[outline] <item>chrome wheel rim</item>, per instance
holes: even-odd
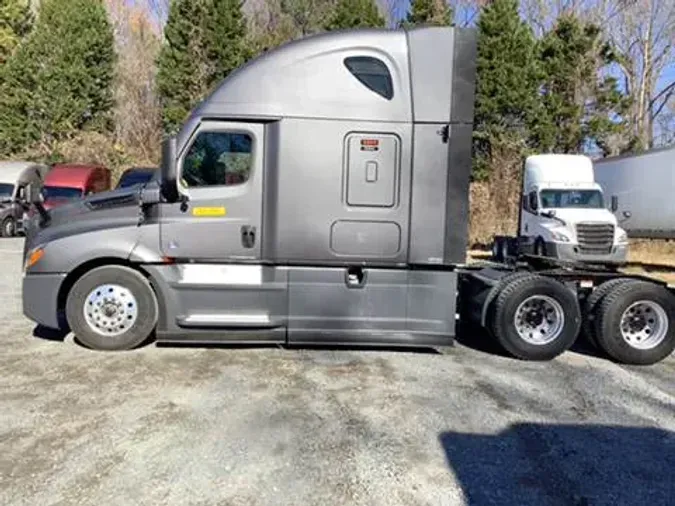
[[[546,345],[556,340],[560,335],[564,327],[565,319],[565,314],[559,302],[552,298],[544,295],[536,295],[528,298],[521,303],[516,310],[514,317],[514,325],[519,337],[528,343],[535,345]]]
[[[653,349],[663,342],[668,331],[668,318],[665,310],[658,303],[651,301],[637,301],[629,306],[623,313],[621,319],[621,335],[624,341],[630,346],[636,349],[643,350]]]
[[[114,337],[124,333],[135,323],[138,317],[138,305],[136,299],[130,290],[122,286],[113,284],[105,284],[95,288],[90,292],[85,300],[83,311],[85,320],[92,330],[98,334],[110,337]]]

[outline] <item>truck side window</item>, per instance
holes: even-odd
[[[252,146],[253,140],[249,134],[237,132],[200,132],[185,157],[181,178],[188,187],[213,186],[232,186],[246,183],[249,178],[252,165]]]
[[[393,97],[393,85],[391,75],[384,62],[376,58],[362,56],[364,57],[349,57],[344,60],[345,67],[363,84],[371,90],[389,100]]]

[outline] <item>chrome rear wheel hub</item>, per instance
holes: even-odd
[[[621,319],[621,336],[627,344],[636,349],[644,350],[653,349],[663,342],[668,332],[668,318],[664,309],[658,303],[651,301],[638,301],[629,306],[623,313]]]

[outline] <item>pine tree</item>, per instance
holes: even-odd
[[[406,27],[418,25],[443,26],[451,26],[453,17],[453,11],[444,0],[412,0],[407,17],[402,21],[401,25]]]
[[[32,26],[33,16],[28,3],[26,0],[2,0],[0,3],[0,65],[4,64],[16,48],[23,37],[27,35]]]
[[[478,24],[478,35],[474,149],[474,178],[483,178],[487,175],[492,150],[498,145],[522,152],[530,146],[530,126],[538,111],[538,65],[536,40],[530,28],[519,16],[517,0],[495,0],[482,10]]]
[[[332,15],[329,16],[324,25],[324,30],[337,30],[363,28],[369,27],[380,28],[385,26],[385,19],[382,17],[374,0],[338,0]]]
[[[206,94],[209,70],[205,38],[206,34],[205,25],[209,10],[209,2],[205,0],[175,0],[171,5],[165,29],[165,42],[162,47],[158,59],[157,88],[161,103],[163,128],[167,132],[174,132],[185,119],[192,107]]]
[[[610,44],[602,39],[600,27],[582,21],[574,15],[566,14],[558,19],[554,28],[545,35],[541,42],[542,97],[543,113],[538,118],[535,129],[539,150],[572,153],[582,152],[588,143],[595,143],[606,151],[609,139],[627,128],[625,124],[614,119],[627,111],[628,100],[621,92],[614,77],[599,78],[600,70],[614,62]]]
[[[248,46],[247,27],[239,0],[177,0],[172,3],[165,29],[165,41],[158,59],[157,87],[162,106],[162,117],[164,130],[171,133],[176,131],[186,118],[193,107],[233,70],[242,64],[252,55]]]
[[[107,131],[111,126],[111,111],[114,103],[112,89],[116,56],[114,50],[114,36],[105,8],[100,0],[43,0],[35,28],[3,68],[0,93],[0,153],[11,153],[25,148],[38,141],[47,145],[66,138],[78,130]]]
[[[213,0],[212,11],[207,18],[205,39],[207,48],[207,57],[211,65],[209,71],[209,85],[215,84],[225,78],[228,74],[247,61],[252,55],[247,44],[247,29],[246,20],[242,11],[240,0]]]

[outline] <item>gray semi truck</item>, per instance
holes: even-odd
[[[192,113],[177,135],[164,140],[160,177],[139,188],[114,190],[45,212],[38,177],[25,194],[38,211],[27,225],[24,257],[23,312],[40,325],[72,331],[82,343],[97,350],[125,350],[153,340],[161,342],[402,345],[431,347],[451,345],[459,327],[481,325],[515,358],[547,361],[568,349],[584,329],[599,348],[617,361],[644,364],[660,361],[675,349],[675,298],[666,286],[653,280],[580,266],[553,266],[530,263],[466,265],[475,75],[476,33],[470,29],[427,27],[408,30],[361,30],[326,33],[294,41],[259,56],[230,74]]]

